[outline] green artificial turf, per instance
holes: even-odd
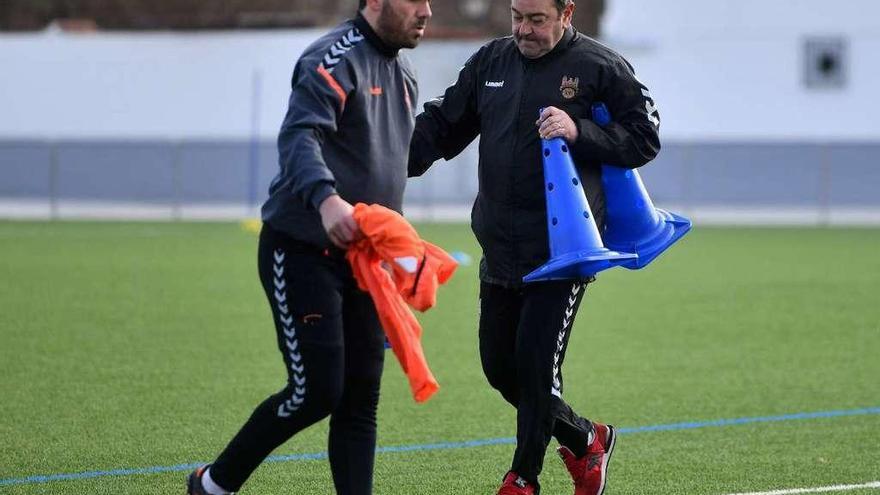
[[[267,306],[256,275],[256,236],[233,224],[161,223],[0,222],[0,494],[183,494],[184,464],[211,461],[262,399],[281,388],[285,376]],[[564,369],[566,400],[585,416],[626,428],[677,423],[880,407],[880,229],[714,229],[698,227],[644,271],[610,270],[590,286],[573,331]],[[620,435],[606,494],[717,494],[880,481],[880,413],[624,434]],[[407,446],[513,437],[516,413],[486,384],[480,368],[476,336],[478,247],[465,225],[419,225],[421,235],[450,251],[464,251],[473,257],[440,292],[438,306],[422,316],[426,356],[442,388],[427,404],[415,404],[394,357],[388,353],[380,411],[379,446]],[[377,456],[375,494],[493,494],[509,465],[514,445],[500,445],[382,453]],[[263,464],[241,494],[333,494],[326,460],[296,460]],[[327,425],[323,421],[280,448],[275,455],[325,452]],[[570,482],[551,444],[542,477],[544,495],[571,494]],[[34,476],[166,467],[171,471],[44,482],[9,483]]]

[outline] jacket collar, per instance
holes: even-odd
[[[373,47],[382,54],[387,57],[392,58],[398,55],[399,49],[391,46],[384,42],[373,29],[359,11],[357,15],[353,21],[354,25]]]

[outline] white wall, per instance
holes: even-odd
[[[665,0],[661,2],[648,2],[641,0],[608,0],[608,7],[603,23],[603,32],[616,36],[632,36],[637,34],[659,38],[687,37],[697,35],[716,37],[735,37],[766,34],[798,34],[804,32],[837,32],[844,30],[851,33],[876,34],[880,21],[877,17],[880,12],[880,4],[873,0],[682,0]]]
[[[664,0],[658,3],[641,0],[610,0],[605,29],[609,43],[629,58],[660,104],[664,139],[759,141],[766,140],[880,140],[880,120],[874,107],[880,74],[880,1],[874,0]],[[0,35],[0,139],[43,138],[187,139],[192,138],[248,139],[255,128],[263,139],[273,139],[286,109],[291,69],[300,52],[323,31],[300,31],[72,35],[54,32],[22,35]],[[805,35],[846,35],[850,41],[849,87],[841,91],[809,91],[802,83],[801,41]],[[440,93],[456,74],[458,68],[479,43],[436,43],[425,43],[411,54],[418,70],[422,88],[421,100]],[[254,74],[259,74],[259,105],[254,109]]]
[[[664,0],[660,3],[637,0],[611,0],[604,27],[609,43],[623,52],[636,67],[640,76],[651,88],[659,104],[663,120],[663,133],[666,138],[707,140],[880,140],[880,120],[873,108],[880,79],[880,8],[878,0]],[[850,42],[849,84],[843,91],[809,90],[803,85],[802,39],[816,35],[846,36]]]
[[[287,107],[292,69],[301,52],[324,31],[302,31],[134,34],[96,34],[74,35],[55,32],[19,35],[0,35],[0,138],[99,138],[184,139],[189,138],[248,139],[256,127],[263,138],[274,138]],[[417,64],[422,70],[423,98],[442,90],[478,43],[426,44],[417,53]],[[258,105],[255,113],[255,81],[259,87]]]

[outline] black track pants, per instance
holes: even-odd
[[[365,495],[371,493],[376,436],[376,416],[384,355],[384,337],[372,299],[357,288],[347,261],[338,254],[329,254],[293,240],[265,226],[260,236],[258,260],[260,278],[272,310],[278,342],[288,377],[287,386],[261,403],[211,467],[212,478],[226,490],[237,491],[264,459],[274,450],[300,431],[326,417],[330,416],[329,458],[337,493],[343,495]]]
[[[480,291],[481,309],[479,326],[480,354],[484,372],[490,384],[501,393],[505,400],[517,408],[517,445],[511,469],[530,482],[537,484],[544,457],[551,435],[578,455],[583,455],[592,429],[592,423],[578,415],[562,399],[562,365],[575,315],[586,288],[584,282],[554,281],[529,284],[515,290],[483,282]]]

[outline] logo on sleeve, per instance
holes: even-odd
[[[569,100],[574,98],[578,94],[579,90],[579,78],[572,78],[567,76],[563,76],[561,85],[560,89],[561,93],[564,98]]]
[[[645,98],[645,110],[648,115],[648,119],[651,123],[657,127],[659,127],[660,123],[660,118],[658,109],[648,89],[642,89],[642,93]]]
[[[327,72],[332,74],[335,68],[339,63],[343,56],[357,44],[362,41],[364,37],[357,28],[351,28],[344,36],[331,46],[329,52],[324,55],[321,66]]]
[[[486,88],[487,87],[494,88],[502,88],[504,85],[504,80],[498,81],[488,81],[488,79],[485,83]]]

